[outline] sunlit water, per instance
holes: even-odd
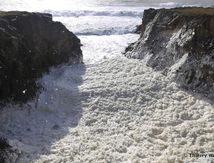
[[[177,85],[158,72],[155,72],[141,61],[124,58],[122,53],[128,44],[137,40],[140,35],[134,34],[136,25],[140,24],[144,9],[152,7],[156,8],[167,7],[165,8],[196,5],[201,6],[212,6],[213,0],[208,0],[201,2],[199,0],[179,1],[154,0],[150,1],[140,0],[113,0],[109,1],[95,0],[6,0],[0,0],[0,10],[22,10],[52,13],[54,20],[62,22],[67,28],[75,33],[81,39],[85,65],[75,65],[71,66],[63,65],[51,70],[50,74],[39,80],[42,84],[44,89],[37,99],[21,107],[17,106],[9,106],[1,113],[0,122],[0,128],[1,134],[9,138],[10,144],[21,152],[17,161],[21,163],[30,162],[36,162],[40,163],[47,162],[82,162],[109,162],[113,163],[128,162],[174,162],[184,160],[201,162],[201,159],[189,158],[185,153],[197,151],[213,152],[214,147],[213,122],[214,109],[211,103],[179,89]]]

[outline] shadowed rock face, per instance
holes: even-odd
[[[24,102],[34,97],[39,87],[36,83],[37,79],[52,66],[55,66],[64,63],[82,63],[82,53],[80,49],[80,41],[72,32],[68,31],[64,25],[59,22],[53,22],[51,14],[21,12],[0,12],[0,101],[6,101],[11,100],[15,102]]]
[[[0,137],[0,162],[3,163],[10,163],[17,162],[14,160],[16,160],[18,156],[18,152],[12,149],[12,147],[10,146],[5,138]]]
[[[158,71],[163,71],[166,75],[171,75],[181,84],[186,87],[205,91],[213,88],[214,80],[214,12],[214,8],[177,8],[173,9],[161,9],[157,10],[153,9],[145,10],[141,27],[141,36],[137,42],[127,47],[125,55],[132,58],[143,59],[147,64],[147,65],[152,67]]]

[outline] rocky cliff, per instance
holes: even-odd
[[[157,9],[159,10],[151,9],[145,10],[141,27],[141,35],[138,41],[130,45],[126,50],[125,56],[132,58],[142,59],[147,65],[152,67],[158,71],[162,71],[164,74],[173,76],[174,79],[186,88],[189,88],[200,91],[213,91],[214,79],[214,12],[214,8],[176,8],[174,9]]]
[[[43,73],[48,71],[51,66],[55,66],[64,63],[82,63],[82,53],[80,49],[80,40],[61,23],[52,21],[52,16],[49,14],[38,13],[18,12],[13,12],[0,12],[0,101],[6,101],[11,100],[17,102],[24,102],[34,97],[39,87],[36,83],[36,81]]]

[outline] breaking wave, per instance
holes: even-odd
[[[121,35],[130,33],[134,33],[136,29],[137,22],[141,23],[141,19],[137,17],[125,17],[97,16],[83,16],[81,17],[55,17],[54,19],[55,21],[59,21],[66,25],[66,27],[77,35],[99,35],[97,36],[106,35]]]
[[[143,9],[144,11],[143,7],[141,10],[135,11],[128,11],[124,9],[125,10],[114,11],[116,10],[104,11],[98,11],[86,10],[72,11],[64,10],[66,11],[61,11],[45,10],[44,12],[50,13],[54,16],[59,17],[61,16],[66,17],[72,17],[89,16],[123,16],[121,17],[125,16],[136,17],[136,16],[138,17],[142,17],[143,13]]]

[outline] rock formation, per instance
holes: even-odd
[[[49,14],[38,13],[20,12],[13,11],[11,12],[0,12],[0,100],[5,101],[24,102],[34,97],[39,87],[36,83],[36,81],[44,72],[48,72],[49,68],[63,63],[82,63],[82,53],[80,49],[80,40],[61,23],[52,21],[52,16]]]
[[[151,9],[145,10],[141,27],[141,35],[138,41],[130,45],[126,50],[125,56],[144,60],[147,64],[147,65],[152,67],[158,71],[162,71],[164,74],[173,76],[174,79],[186,88],[194,89],[200,91],[213,91],[214,79],[214,12],[214,8],[175,8],[173,9],[157,9],[159,10]]]
[[[3,163],[12,163],[16,162],[16,160],[18,157],[18,152],[12,149],[12,148],[9,144],[5,138],[0,137],[0,162]]]

